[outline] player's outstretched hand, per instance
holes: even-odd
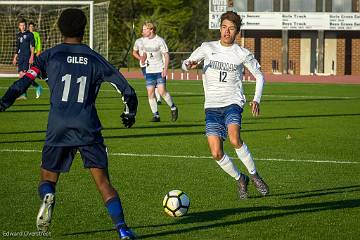
[[[189,61],[185,63],[185,64],[188,70],[189,69],[193,69],[197,67],[199,63],[196,61]]]
[[[120,115],[121,119],[122,117],[122,121],[123,125],[127,128],[130,128],[135,122],[135,115],[133,114],[125,113],[125,112]]]
[[[260,115],[260,107],[258,102],[254,101],[250,102],[250,103],[252,114],[255,118],[256,117]]]

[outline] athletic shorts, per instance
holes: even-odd
[[[227,137],[227,126],[230,124],[235,124],[241,126],[243,109],[237,104],[233,104],[228,106],[219,108],[209,108],[205,109],[205,113],[206,117],[205,119],[206,125],[206,136],[220,136],[224,141]]]
[[[28,57],[19,57],[18,60],[18,72],[22,72],[20,71],[26,72],[29,68],[29,62],[30,56]]]
[[[42,153],[42,162],[41,167],[47,170],[54,172],[69,172],[70,168],[76,153],[79,151],[84,164],[84,168],[95,168],[106,169],[108,166],[108,161],[107,150],[106,146],[102,143],[97,143],[95,144],[82,146],[72,147],[68,147],[52,146],[44,145]]]
[[[157,85],[161,85],[161,84],[165,85],[166,83],[166,78],[163,78],[161,75],[161,73],[146,73],[145,75],[146,83],[146,87],[156,87]]]

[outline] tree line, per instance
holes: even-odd
[[[218,36],[218,31],[208,30],[208,20],[209,16],[208,11],[208,0],[198,0],[194,1],[188,0],[111,0],[109,8],[109,59],[113,64],[124,67],[127,66],[137,66],[137,62],[130,57],[133,45],[135,39],[141,36],[142,23],[146,20],[154,21],[157,27],[157,32],[167,43],[170,52],[186,52],[191,51],[198,47],[202,42],[216,39]],[[95,2],[102,2],[100,0]]]

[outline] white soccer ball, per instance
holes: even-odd
[[[172,190],[165,195],[163,202],[164,211],[170,216],[175,217],[180,217],[185,215],[188,211],[190,203],[190,200],[186,193],[180,190]]]

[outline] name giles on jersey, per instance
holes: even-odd
[[[68,63],[77,64],[82,64],[87,65],[88,61],[88,58],[84,57],[72,56],[67,56],[67,61]]]

